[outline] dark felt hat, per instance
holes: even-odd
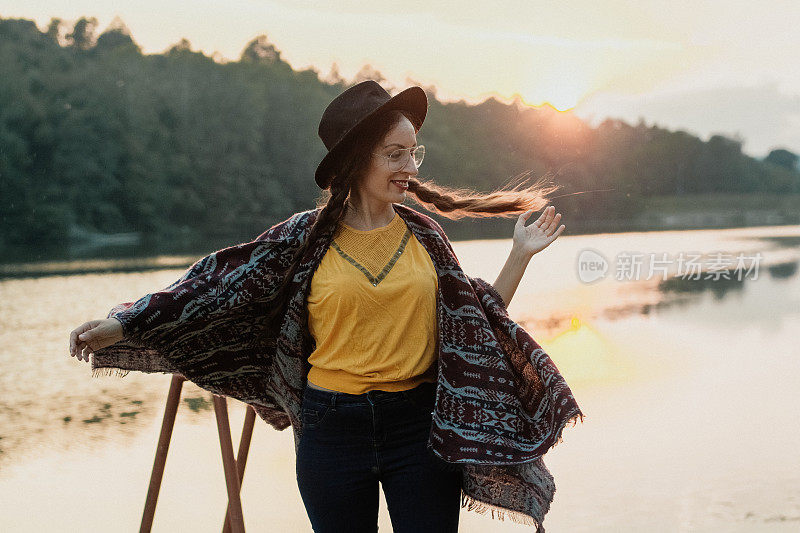
[[[405,110],[411,113],[413,123],[417,131],[421,128],[427,113],[428,105],[427,97],[422,87],[414,86],[404,90],[393,97],[375,81],[367,80],[350,87],[334,99],[326,108],[319,123],[318,134],[329,151],[318,166],[315,175],[316,182],[324,190],[330,185],[333,170],[338,159],[365,124],[379,113],[391,109]]]

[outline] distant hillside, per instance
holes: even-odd
[[[120,233],[136,232],[153,241],[249,240],[276,221],[297,210],[311,208],[319,192],[312,175],[325,150],[315,131],[324,107],[346,87],[366,76],[381,79],[369,66],[355,80],[322,80],[315,70],[294,71],[264,35],[251,40],[237,61],[223,62],[191,50],[189,42],[181,41],[163,54],[144,55],[120,20],[97,36],[96,20],[83,18],[69,29],[55,18],[44,32],[29,20],[0,19],[0,245],[57,243],[83,232]],[[716,135],[706,142],[686,133],[609,119],[592,129],[572,114],[487,100],[478,105],[438,102],[434,88],[429,86],[430,112],[418,139],[428,147],[421,175],[443,183],[488,191],[529,170],[535,177],[554,170],[565,195],[579,191],[612,190],[565,196],[553,201],[573,227],[589,229],[606,221],[636,220],[647,207],[647,198],[712,193],[800,193],[796,154],[778,149],[762,162],[742,154],[740,141]],[[463,224],[468,236],[491,235],[508,220]]]

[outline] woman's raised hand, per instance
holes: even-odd
[[[554,206],[551,205],[546,208],[535,222],[528,226],[524,225],[534,210],[529,210],[521,214],[518,219],[515,226],[513,241],[513,246],[522,252],[530,256],[534,255],[546,247],[551,243],[561,234],[565,227],[564,225],[558,226],[561,217],[560,213],[556,214]]]
[[[95,351],[121,341],[124,337],[121,323],[112,317],[107,319],[95,320],[86,322],[74,330],[70,334],[70,355],[75,357],[79,360],[89,361],[89,355]]]

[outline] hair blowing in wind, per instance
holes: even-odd
[[[329,186],[317,200],[317,207],[321,209],[304,242],[298,245],[286,275],[279,285],[271,302],[268,314],[270,320],[279,320],[285,308],[290,283],[306,253],[318,238],[331,239],[339,223],[345,215],[351,190],[366,172],[371,160],[363,155],[371,153],[404,116],[410,119],[408,111],[392,110],[376,116],[353,141],[342,158]],[[487,193],[483,193],[467,188],[454,188],[435,183],[431,180],[409,179],[409,196],[426,209],[449,219],[503,217],[511,217],[531,209],[540,210],[547,206],[549,195],[561,187],[554,184],[548,184],[550,175],[546,175],[528,184],[530,172],[526,172],[499,188]]]

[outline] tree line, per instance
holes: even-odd
[[[75,228],[106,233],[137,231],[154,241],[222,239],[237,242],[248,240],[291,213],[312,207],[320,192],[313,181],[314,170],[326,151],[317,135],[317,124],[326,105],[349,85],[368,78],[386,81],[368,65],[349,82],[333,71],[324,79],[316,69],[294,70],[263,34],[251,40],[235,62],[193,51],[185,39],[159,54],[144,54],[119,19],[98,35],[97,20],[83,17],[70,27],[54,18],[43,32],[30,20],[0,18],[0,245],[63,243]],[[707,142],[685,132],[609,119],[593,129],[570,113],[489,99],[477,105],[438,102],[435,87],[425,87],[430,103],[428,118],[417,139],[428,148],[420,176],[448,185],[489,191],[528,171],[534,178],[552,171],[563,192],[600,191],[557,198],[556,205],[573,221],[629,218],[644,208],[648,196],[724,192],[800,193],[798,155],[778,148],[762,161],[742,153],[742,140],[714,134]]]

